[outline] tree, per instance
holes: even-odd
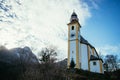
[[[103,64],[105,70],[108,72],[108,64],[106,63]]]
[[[46,63],[53,62],[57,59],[55,58],[57,55],[57,51],[53,48],[43,48],[39,54],[38,52],[38,56],[42,57],[39,59],[42,63]]]
[[[106,55],[105,58],[105,64],[108,66],[104,68],[108,68],[108,71],[113,71],[117,69],[117,55]]]
[[[40,64],[39,64],[36,66],[32,65],[34,66],[28,66],[27,70],[26,71],[22,76],[20,79],[21,80],[65,80],[65,75],[64,77],[65,73],[64,69],[61,69],[57,63],[55,62],[57,54],[57,50],[54,48],[43,48],[39,54],[37,55],[40,56],[39,61],[40,59]]]
[[[75,67],[75,64],[73,59],[72,57],[70,64],[70,68],[74,69],[73,68]]]

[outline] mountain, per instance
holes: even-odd
[[[37,58],[32,52],[29,47],[19,48],[14,48],[9,50],[2,46],[0,48],[0,62],[11,64],[14,64],[12,65],[17,64],[25,63],[30,64],[35,64],[39,63]]]
[[[62,68],[65,69],[67,68],[67,58],[64,59],[64,60],[57,62],[57,65]]]
[[[37,66],[35,65],[39,64],[37,57],[33,54],[29,47],[19,48],[14,48],[9,50],[7,49],[3,46],[1,46],[0,49],[0,80],[18,80],[29,67],[30,66]]]

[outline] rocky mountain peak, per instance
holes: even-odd
[[[38,63],[38,60],[36,56],[34,55],[29,47],[19,48],[14,48],[9,50],[5,48],[1,47],[0,48],[0,61],[7,63],[14,64],[24,63],[31,64]]]

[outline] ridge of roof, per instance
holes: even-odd
[[[90,47],[94,48],[89,42],[80,35],[81,38],[80,43],[86,44],[91,46]]]
[[[90,47],[94,49],[97,54],[97,56],[99,56],[97,51],[96,51],[95,47],[92,46],[87,40],[83,38],[84,37],[80,35],[81,38],[80,43],[86,44],[90,46]]]

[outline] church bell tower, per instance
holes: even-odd
[[[79,68],[80,70],[81,66],[81,59],[80,61],[81,57],[80,59],[81,55],[80,52],[81,54],[80,41],[80,29],[81,27],[79,23],[79,20],[76,13],[74,12],[73,12],[70,19],[70,23],[68,23],[68,61],[67,65],[69,69],[70,65],[70,64],[72,60],[73,60],[75,64],[75,68]]]

